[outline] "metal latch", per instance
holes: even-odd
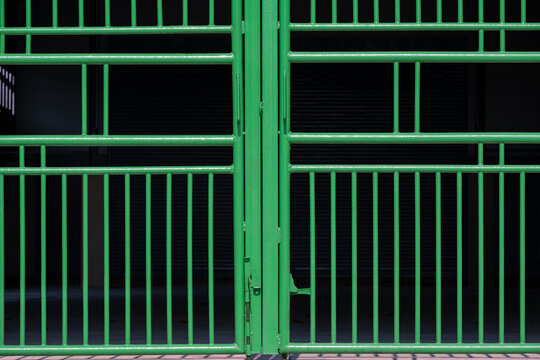
[[[289,286],[289,290],[291,295],[311,295],[311,289],[309,288],[297,288],[294,282],[294,280],[292,276],[292,274],[290,274]]]

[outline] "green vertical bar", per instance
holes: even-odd
[[[309,178],[310,186],[310,343],[316,343],[316,235],[315,204],[316,199],[315,196],[315,173],[310,172]]]
[[[84,25],[84,0],[79,0],[78,5],[78,17],[79,27],[83,27]]]
[[[262,244],[262,282],[265,288],[262,293],[263,306],[262,319],[262,337],[263,353],[278,353],[278,333],[281,337],[281,346],[288,344],[290,331],[290,298],[289,294],[290,254],[289,248],[290,210],[290,175],[289,171],[290,149],[287,138],[290,112],[288,106],[290,89],[288,52],[290,48],[289,27],[290,17],[288,0],[279,1],[279,13],[277,1],[263,0],[262,5],[262,76],[262,96],[264,107],[262,125],[262,192],[263,196],[262,231],[263,235]],[[278,261],[280,272],[275,271]],[[275,317],[274,313],[279,313],[279,320]],[[281,244],[277,244],[281,234]],[[278,32],[278,17],[280,28]],[[275,141],[278,133],[278,142]]]
[[[526,329],[525,306],[526,305],[525,298],[525,282],[526,270],[525,263],[526,259],[525,246],[525,184],[525,173],[521,171],[520,176],[520,194],[519,207],[520,215],[519,226],[520,246],[519,250],[520,254],[520,266],[519,270],[520,276],[519,294],[520,304],[520,343],[523,344],[526,342]]]
[[[166,176],[166,302],[167,324],[167,344],[172,344],[172,174],[169,172]]]
[[[394,133],[399,133],[399,64],[398,62],[394,62],[393,71],[394,69],[394,74],[393,97],[393,129]]]
[[[422,14],[421,9],[421,0],[416,0],[416,11],[415,9],[416,17],[416,21],[417,23],[421,23],[422,19],[421,14]]]
[[[246,350],[246,328],[245,323],[246,315],[244,286],[245,276],[245,242],[244,221],[246,220],[244,206],[244,178],[245,174],[244,169],[244,139],[242,135],[244,114],[243,97],[244,92],[243,83],[244,70],[243,63],[243,50],[244,39],[242,34],[243,20],[242,12],[244,3],[240,0],[231,0],[232,49],[234,60],[232,66],[233,82],[232,86],[233,94],[232,98],[233,102],[233,131],[237,136],[233,148],[233,162],[234,166],[233,185],[234,198],[233,203],[233,214],[234,224],[233,228],[234,242],[234,249],[233,258],[235,271],[234,272],[234,303],[235,343]],[[256,26],[250,40],[253,41],[258,32]],[[260,132],[250,134],[251,139],[260,136]],[[261,17],[259,12],[257,22],[260,22]],[[251,119],[250,123],[257,122],[257,119]],[[253,9],[248,5],[245,11]],[[258,204],[260,210],[260,197],[258,197]],[[255,62],[258,57],[252,58]],[[260,157],[256,159],[260,163]],[[257,319],[260,319],[260,312]],[[257,60],[256,64],[261,64]],[[256,183],[257,177],[253,181]],[[258,108],[260,109],[260,100]],[[260,260],[260,251],[258,255]]]
[[[526,4],[526,0],[521,0],[521,21],[522,23],[526,23],[526,9],[527,5]]]
[[[162,26],[163,24],[163,0],[157,0],[157,24],[158,26]]]
[[[457,341],[460,345],[463,341],[463,241],[462,224],[463,218],[462,214],[463,210],[462,203],[463,199],[462,192],[462,172],[457,173],[456,187],[457,197],[456,201],[457,213],[457,255],[456,253],[457,259]]]
[[[504,235],[505,227],[504,209],[505,205],[504,197],[505,192],[504,181],[504,172],[500,172],[499,175],[499,342],[504,344],[504,308],[505,298],[504,294],[505,280],[505,239]],[[499,164],[504,165],[505,161],[504,148],[504,144],[499,144]]]
[[[105,173],[104,178],[104,242],[104,344],[109,346],[110,340],[110,255],[109,257],[110,252],[109,221],[109,175]]]
[[[146,277],[146,340],[147,344],[152,344],[152,298],[151,267],[152,263],[151,258],[151,233],[152,229],[151,224],[151,174],[147,173],[145,177],[146,182],[145,217],[146,223],[145,228],[146,232],[145,241]]]
[[[183,20],[182,25],[187,26],[188,24],[188,0],[182,0],[183,7],[183,11],[182,14]]]
[[[400,4],[400,0],[395,0],[395,21],[396,23],[400,23],[401,21],[400,11],[401,7]]]
[[[111,25],[111,21],[110,4],[110,0],[105,0],[105,26],[108,27]]]
[[[31,27],[31,0],[26,0],[26,27],[29,28]],[[26,54],[30,54],[31,52],[31,36],[30,34],[26,34],[25,45],[25,50]]]
[[[82,199],[82,285],[83,307],[83,344],[88,345],[88,312],[89,308],[88,299],[88,175],[84,174],[82,179],[83,181],[82,192],[83,190]]]
[[[81,126],[81,135],[87,135],[88,133],[87,117],[88,113],[88,108],[87,85],[87,65],[82,63],[81,68],[81,99],[82,97],[81,107],[82,111],[81,116],[82,125]]]
[[[131,228],[130,215],[130,174],[125,174],[125,220],[125,345],[130,344],[131,340],[131,269],[131,239],[130,232]]]
[[[358,0],[353,0],[353,23],[358,23]]]
[[[209,25],[214,25],[215,23],[215,7],[214,0],[209,0]]]
[[[484,0],[478,0],[478,14],[479,12],[478,19],[478,23],[483,23],[484,21]],[[484,30],[482,29],[480,30],[479,31],[479,52],[483,52],[484,50]]]
[[[421,297],[421,241],[421,220],[420,216],[421,212],[420,193],[420,173],[416,170],[414,179],[415,189],[415,341],[418,345],[421,340]]]
[[[463,0],[458,0],[458,22],[459,24],[463,23]]]
[[[103,67],[103,135],[109,135],[109,64],[104,64]]]
[[[379,0],[373,0],[374,2],[374,23],[377,24],[379,23]]]
[[[357,256],[357,184],[357,173],[353,172],[351,175],[351,236],[352,243],[351,245],[352,257],[351,261],[352,263],[352,332],[352,342],[357,344],[358,338],[358,308],[358,274],[357,265],[358,261]]]
[[[5,0],[0,0],[0,28],[4,28],[5,26]],[[3,54],[5,53],[5,36],[4,34],[0,34],[0,53]]]
[[[379,300],[378,289],[379,285],[378,280],[379,276],[378,271],[378,210],[378,172],[373,172],[373,188],[372,192],[373,200],[373,207],[372,211],[373,217],[373,341],[376,345],[379,341],[379,322],[378,315],[379,317],[378,304]]]
[[[331,14],[332,20],[332,24],[336,24],[337,22],[337,0],[332,0],[332,16]]]
[[[442,0],[437,0],[436,9],[436,22],[438,23],[442,23]]]
[[[62,279],[62,345],[67,345],[68,339],[68,291],[67,282],[68,272],[67,263],[68,259],[67,242],[67,175],[62,173],[61,183],[62,197],[61,195],[62,209]]]
[[[400,302],[399,273],[399,174],[396,170],[394,173],[394,244],[394,342],[399,344],[400,332],[399,334],[400,320]]]
[[[251,60],[246,62],[244,67],[245,81],[244,99],[245,119],[245,151],[239,151],[239,166],[245,158],[245,171],[242,175],[239,168],[239,183],[245,177],[245,212],[239,215],[243,216],[246,224],[245,233],[239,228],[239,242],[243,244],[245,235],[245,251],[240,257],[249,257],[250,261],[244,264],[245,270],[243,276],[246,287],[250,276],[253,284],[261,285],[261,223],[261,114],[261,3],[257,1],[248,1],[244,3],[245,15],[245,56]],[[249,349],[245,349],[248,355],[261,352],[261,307],[262,303],[260,293],[256,294],[247,292],[250,314],[246,314],[246,318],[249,317],[248,331],[251,331]],[[247,324],[242,316],[239,320],[240,324]],[[235,143],[235,147],[241,148],[242,143]],[[236,196],[236,200],[243,200],[241,196]],[[235,161],[235,174],[237,169]],[[241,305],[245,310],[245,304]],[[241,194],[244,190],[240,189]]]
[[[442,254],[441,249],[441,173],[437,171],[436,176],[436,245],[436,342],[441,344],[442,340],[442,308],[441,303],[442,299],[441,286],[441,258]]]
[[[415,74],[414,97],[414,132],[419,134],[420,130],[420,79],[421,73],[420,66],[420,62],[415,62]]]
[[[26,269],[25,262],[26,258],[25,251],[26,246],[25,227],[25,175],[20,175],[20,205],[19,203],[20,209],[20,345],[25,345],[25,305],[26,307],[25,298],[25,267]],[[25,166],[25,150],[24,146],[19,146],[19,166],[23,169]]]
[[[331,171],[331,225],[331,237],[330,241],[331,261],[330,267],[331,285],[331,342],[336,344],[337,336],[337,329],[336,325],[337,315],[336,309],[337,303],[337,260],[336,237],[336,173]]]
[[[46,271],[46,256],[47,252],[46,243],[46,175],[41,173],[41,196],[40,205],[41,225],[40,223],[41,231],[41,304],[41,341],[42,345],[46,345],[47,341],[47,303],[46,286],[47,282]],[[46,151],[45,146],[41,145],[40,148],[40,166],[45,169],[46,166]]]
[[[506,51],[505,42],[505,30],[501,28],[500,33],[500,49],[501,53]],[[505,0],[500,0],[500,23],[503,24],[505,23]]]
[[[57,26],[58,28],[58,0],[52,0],[52,27],[56,28]]]
[[[131,0],[131,26],[137,26],[137,0]]]
[[[4,175],[0,173],[0,345],[5,345],[5,212],[4,195],[5,191],[4,186]]]
[[[311,24],[317,23],[316,22],[316,0],[311,0],[310,9],[310,20]]]
[[[193,187],[193,174],[189,173],[187,176],[187,244],[187,298],[188,332],[188,343],[193,345],[193,258]]]
[[[208,176],[208,292],[209,314],[209,343],[214,344],[215,337],[214,334],[214,262],[213,254],[214,232],[213,222],[214,216],[213,217],[214,195],[214,174],[210,173]]]
[[[479,343],[484,343],[484,266],[484,175],[481,171],[478,175],[478,333]],[[483,144],[478,144],[478,164],[483,166]]]

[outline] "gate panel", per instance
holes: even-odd
[[[27,0],[24,7],[25,26],[14,25],[17,12],[9,12],[19,5],[0,0],[0,62],[3,66],[2,93],[2,112],[15,110],[14,80],[7,70],[16,65],[68,65],[78,67],[81,73],[81,133],[74,135],[0,135],[0,147],[18,149],[18,164],[3,163],[0,169],[0,354],[40,355],[113,354],[243,353],[245,344],[244,299],[244,177],[243,124],[242,1],[231,0],[231,25],[216,25],[214,0],[209,2],[206,25],[191,25],[187,0],[181,1],[182,23],[169,26],[164,18],[168,15],[163,0],[156,1],[156,18],[152,25],[139,25],[141,4],[134,0],[123,5],[130,6],[130,25],[116,26],[111,20],[111,0],[106,0],[97,17],[103,20],[104,25],[94,24],[85,11],[91,8],[82,0],[76,2],[75,26],[59,25],[59,12],[69,12],[68,8],[60,8],[57,0],[52,0],[50,26],[33,26],[32,7],[44,5]],[[117,135],[109,132],[110,70],[119,65],[152,65],[227,65],[231,67],[232,133],[213,135],[188,134],[184,135],[157,134]],[[33,40],[40,37],[53,36],[63,39],[72,36],[176,36],[213,35],[230,35],[231,51],[221,53],[161,53],[154,51],[139,53],[102,53],[98,48],[85,53],[66,53],[59,49],[51,53],[33,52]],[[86,147],[97,153],[101,147],[145,148],[212,147],[232,147],[233,161],[231,165],[131,165],[51,166],[48,162],[49,150]],[[232,245],[234,249],[234,329],[234,343],[215,343],[215,323],[214,308],[222,305],[214,302],[214,231],[221,231],[215,223],[215,184],[224,176],[231,179],[234,217]],[[202,342],[195,338],[194,301],[194,225],[194,201],[197,197],[193,179],[202,179],[206,185],[204,202],[207,209],[208,265],[208,339]],[[59,203],[61,211],[61,258],[57,259],[61,272],[61,341],[49,340],[48,333],[51,296],[48,292],[47,251],[53,251],[47,245],[50,213],[46,211],[53,203]],[[97,266],[89,262],[89,231],[95,231],[89,223],[89,203],[96,203],[93,179],[103,184],[103,228],[104,296],[103,311],[92,308],[89,298],[89,267]],[[124,213],[124,304],[125,318],[123,339],[119,341],[111,332],[111,317],[117,316],[109,301],[113,290],[110,257],[112,207]],[[82,274],[81,285],[82,318],[81,328],[73,329],[72,310],[67,307],[77,289],[68,288],[69,267],[68,248],[77,248],[79,239],[68,232],[76,214],[68,213],[69,190],[80,177]],[[165,270],[163,302],[167,321],[158,325],[167,338],[156,343],[151,331],[157,324],[152,319],[153,282],[160,282],[152,272],[152,262],[158,260],[150,254],[153,248],[152,229],[159,218],[151,215],[156,210],[165,214]],[[6,312],[8,296],[13,294],[13,286],[6,283],[6,234],[19,224],[19,246],[20,280],[18,287],[19,342],[13,343],[5,325],[7,316],[13,315],[14,305]],[[144,211],[144,321],[140,324],[131,321],[135,314],[132,308],[133,239],[138,236],[131,231],[138,221],[133,216],[142,200]],[[29,328],[28,299],[26,278],[28,249],[27,234],[29,227],[40,229],[40,248],[30,250],[39,252],[40,292],[40,329]],[[176,290],[185,291],[187,303],[187,343],[176,343],[173,337],[173,294]],[[173,283],[173,248],[186,246],[186,285]],[[19,216],[15,223],[7,221],[10,212],[7,206],[9,194],[7,185],[10,178],[18,178]],[[27,206],[34,193],[28,194],[28,184],[39,178],[39,221],[35,221]],[[104,313],[104,323],[97,333],[102,335],[102,342],[96,342],[89,336],[89,325],[97,313]],[[113,179],[122,181],[124,204],[113,204],[111,191]],[[24,53],[9,52],[7,42],[24,36]],[[186,200],[185,217],[180,218],[173,212],[175,196]],[[140,326],[145,327],[144,342],[132,341],[132,333]],[[47,182],[59,184],[61,198],[53,199]],[[185,224],[186,232],[182,239],[173,239],[173,228]],[[143,200],[136,199],[134,191],[139,179],[144,179],[142,188]],[[89,92],[90,79],[100,85],[97,98]],[[40,332],[40,342],[28,344],[29,332]],[[98,111],[99,124],[94,128],[88,113]],[[153,209],[154,197],[164,198],[163,209]],[[71,331],[83,334],[81,343],[68,338]],[[38,149],[39,163],[25,155]],[[39,124],[47,124],[47,114],[43,113]],[[99,80],[89,77],[91,73],[101,75]]]
[[[480,0],[476,7],[464,6],[464,2],[433,2],[434,18],[426,19],[426,1],[406,2],[362,2],[354,0],[350,3],[331,1],[326,9],[317,1],[305,2],[306,6],[286,0],[280,2],[280,35],[279,200],[280,207],[279,288],[280,353],[403,352],[453,353],[482,352],[536,352],[540,350],[537,333],[527,331],[525,266],[526,184],[540,169],[537,161],[508,164],[508,146],[540,143],[540,132],[489,132],[485,129],[455,132],[433,131],[422,123],[421,100],[426,95],[421,88],[421,75],[429,64],[513,63],[540,63],[539,51],[508,51],[516,48],[505,41],[513,31],[532,32],[540,29],[539,24],[528,21],[539,9],[529,2],[485,3]],[[292,64],[387,63],[393,77],[390,115],[375,119],[391,124],[387,132],[363,130],[359,132],[292,132],[291,105],[294,98],[291,93]],[[390,31],[401,40],[412,33],[443,32],[454,34],[474,31],[473,50],[437,50],[433,51],[401,50],[399,41],[393,51],[306,50],[303,39],[323,33],[329,37],[319,37],[311,45],[315,48],[339,48],[340,42],[332,43],[331,34],[337,31],[389,37]],[[352,145],[425,146],[430,144],[445,145],[455,144],[468,145],[476,158],[474,162],[446,163],[441,159],[430,165],[431,155],[424,152],[412,163],[375,155],[365,163],[352,157],[330,163],[331,153],[307,163],[291,162],[291,150],[309,146],[310,152],[322,145],[334,150],[344,159]],[[466,216],[464,210],[479,224],[473,238],[479,253],[470,262],[476,269],[478,286],[475,319],[464,312],[464,240]],[[420,261],[423,244],[434,242],[434,333],[422,333],[421,309],[429,304],[421,300],[424,263]],[[413,341],[403,341],[400,320],[400,290],[404,260],[413,266]],[[388,293],[393,295],[391,341],[381,339],[381,289],[382,255],[390,252],[393,257],[390,264],[392,286]],[[329,283],[328,317],[317,322],[329,326],[324,334],[316,328],[316,310],[321,302],[320,287],[321,265],[316,263],[316,250],[321,242],[329,252]],[[309,217],[308,236],[302,238],[291,236],[291,225],[303,216],[298,214],[291,215],[291,177],[302,178],[305,214]],[[442,237],[449,231],[455,231],[452,248],[456,249],[455,287],[450,298],[443,296],[443,266]],[[484,249],[491,236],[498,250],[496,262],[498,271],[496,315],[488,312],[484,304],[490,300],[486,288],[489,284],[485,271],[489,258]],[[307,238],[309,252],[307,289],[297,288],[292,279],[291,264],[305,260],[291,257],[291,244]],[[291,295],[308,295],[309,335],[291,333]],[[518,287],[505,283],[505,236],[519,242]],[[511,291],[519,298],[519,335],[508,342],[505,328],[505,312],[510,308],[504,296]],[[404,67],[413,69],[413,94],[405,100],[400,85]],[[349,274],[338,276],[338,243],[347,243]],[[410,194],[413,226],[399,230],[406,214],[402,210],[401,199]],[[506,201],[518,204],[519,225],[510,232],[504,226],[510,224]],[[350,214],[350,237],[340,239],[338,212]],[[316,233],[320,200],[327,207],[325,223],[329,231],[323,235]],[[371,255],[359,254],[359,240],[366,231],[371,234]],[[434,207],[422,207],[420,199],[426,179],[435,193],[429,195]],[[489,206],[497,207],[496,233],[486,231]],[[369,227],[359,216],[360,199],[367,199],[371,214]],[[434,233],[424,231],[420,217],[427,213],[434,213]],[[412,250],[404,255],[400,248],[405,230],[412,233]],[[372,274],[359,273],[359,256],[372,259]],[[359,276],[369,276],[372,286],[367,297],[359,291]],[[485,48],[487,31],[499,36],[497,51]],[[359,311],[372,303],[370,327],[365,328],[365,318],[359,322]],[[498,20],[484,21],[487,6],[493,6],[498,12]],[[476,326],[476,342],[464,337],[464,326]],[[448,327],[444,316],[445,309],[456,307],[456,317]],[[478,207],[468,209],[464,200],[466,192],[477,198]],[[498,326],[498,337],[488,339],[485,333],[488,326]],[[338,294],[339,277],[348,277],[347,291]],[[337,105],[328,112],[328,122],[334,121],[341,108]],[[456,204],[450,215],[442,210],[448,198]],[[442,196],[444,182],[455,184],[447,198]],[[350,308],[350,319],[344,319],[338,316],[339,308]],[[489,148],[496,148],[496,160],[484,161]],[[404,111],[412,109],[412,124],[404,124]],[[452,229],[444,228],[445,217],[455,217]],[[519,190],[511,192],[505,184],[510,178]],[[392,242],[382,243],[382,232],[392,234]],[[520,16],[510,22],[504,17],[507,11]],[[298,9],[297,22],[290,21],[292,8]],[[360,334],[370,334],[371,342],[359,341]],[[317,197],[322,185],[329,201]],[[339,333],[340,321],[346,322],[347,333]],[[296,342],[293,335],[308,337],[310,341]],[[364,39],[356,36],[350,47],[356,46]],[[316,101],[310,101],[316,111],[324,111]],[[490,195],[493,185],[499,194],[493,200]],[[291,49],[291,39],[295,39],[299,50]],[[343,204],[343,191],[347,191],[348,200]],[[400,192],[406,182],[409,193]],[[389,212],[379,212],[387,203]],[[291,37],[301,31],[305,37]],[[402,22],[402,15],[412,18]]]

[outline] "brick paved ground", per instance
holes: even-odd
[[[292,360],[322,360],[337,359],[350,360],[358,358],[363,360],[380,358],[381,359],[393,359],[397,360],[410,359],[422,359],[433,358],[437,360],[447,360],[457,358],[461,359],[466,358],[475,359],[479,358],[500,360],[505,359],[540,359],[540,354],[357,354],[302,354],[291,356]],[[245,358],[243,355],[165,355],[161,356],[149,355],[131,356],[121,355],[119,356],[30,356],[25,357],[21,356],[6,356],[0,357],[0,360],[152,360],[156,359],[167,360],[190,359],[227,360],[241,360]],[[282,356],[273,356],[255,355],[251,360],[280,360]]]

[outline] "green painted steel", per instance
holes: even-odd
[[[506,33],[540,31],[540,23],[527,22],[527,0],[519,2],[520,22],[506,22],[506,1],[499,0],[499,22],[484,22],[484,0],[478,0],[478,19],[465,22],[463,0],[457,0],[457,22],[446,22],[442,0],[434,1],[436,20],[427,23],[422,17],[422,0],[415,0],[415,22],[403,22],[402,1],[394,0],[394,22],[381,22],[381,1],[373,0],[372,22],[359,22],[359,0],[352,0],[352,22],[341,23],[342,1],[329,1],[329,23],[318,22],[318,1],[310,0],[308,23],[291,23],[291,0],[231,1],[231,25],[216,25],[216,0],[208,0],[207,25],[191,25],[188,0],[179,0],[182,13],[180,24],[164,25],[164,1],[156,0],[156,22],[148,26],[139,25],[136,0],[130,0],[130,26],[116,26],[111,23],[111,0],[104,0],[102,26],[85,26],[84,0],[77,1],[77,26],[59,26],[59,0],[52,0],[51,26],[35,27],[32,23],[32,0],[25,0],[24,25],[6,26],[6,0],[0,0],[0,65],[64,65],[80,68],[81,94],[81,132],[76,135],[0,135],[0,147],[18,147],[19,166],[0,167],[0,355],[83,354],[206,354],[210,353],[277,354],[335,352],[355,353],[366,352],[466,353],[471,352],[540,352],[540,342],[527,342],[526,323],[525,243],[526,175],[540,173],[540,165],[506,165],[505,144],[540,144],[540,133],[423,132],[421,110],[422,63],[540,63],[540,51],[507,51]],[[232,93],[232,134],[221,135],[110,135],[110,71],[119,65],[229,65],[231,73]],[[291,64],[295,63],[386,63],[392,66],[392,130],[384,133],[326,132],[291,132]],[[476,147],[479,159],[473,164],[432,165],[384,164],[299,164],[291,162],[291,146],[311,145],[382,144],[469,144]],[[477,51],[291,51],[291,34],[338,32],[478,32]],[[227,165],[158,166],[48,166],[47,151],[52,147],[78,147],[198,147],[219,146],[232,148],[233,162]],[[208,53],[34,53],[32,40],[41,36],[83,36],[165,35],[170,36],[203,35],[230,36],[231,52]],[[234,343],[216,343],[215,236],[216,174],[233,177],[234,327]],[[463,278],[464,174],[472,174],[477,180],[478,258],[478,342],[464,342]],[[519,333],[519,343],[505,341],[505,234],[505,200],[508,174],[519,174]],[[103,178],[103,344],[90,344],[92,310],[89,291],[89,176]],[[5,265],[6,202],[6,183],[10,177],[18,179],[19,227],[18,345],[6,344]],[[414,342],[402,342],[404,312],[400,299],[401,284],[400,191],[404,174],[414,175]],[[498,343],[485,343],[486,312],[485,255],[486,174],[498,174]],[[81,179],[81,278],[82,314],[80,343],[67,342],[70,331],[68,280],[68,231],[71,220],[68,211],[68,179],[74,177]],[[208,340],[203,345],[195,340],[197,328],[194,267],[195,177],[207,178],[207,209],[208,315]],[[444,342],[444,301],[442,289],[444,199],[441,186],[448,177],[455,178],[456,264],[456,341]],[[123,178],[124,315],[122,344],[117,344],[111,334],[111,177]],[[29,177],[39,177],[40,345],[27,344],[27,246]],[[291,279],[291,175],[308,177],[309,219],[309,289],[297,289]],[[61,221],[61,344],[51,344],[48,337],[47,268],[47,203],[60,200]],[[164,253],[165,344],[154,343],[152,303],[153,278],[152,267],[154,179],[164,176]],[[383,190],[381,185],[383,173],[392,176],[393,342],[381,342],[381,237]],[[135,306],[132,302],[132,277],[134,176],[144,174],[144,345],[133,344]],[[357,321],[362,300],[359,295],[358,243],[360,227],[358,194],[365,191],[371,200],[372,260],[372,323],[367,330]],[[421,296],[422,214],[434,210],[435,273],[434,342],[422,342]],[[173,280],[173,229],[179,220],[185,225],[186,269],[186,343],[175,342],[173,292],[178,285]],[[338,230],[341,188],[339,178],[344,172],[350,179],[350,285],[351,297],[338,299]],[[329,337],[323,343],[316,325],[318,304],[316,246],[327,241],[329,248]],[[309,342],[295,342],[290,330],[291,316],[290,297],[292,293],[309,295]],[[102,133],[96,133],[89,122],[90,105],[89,64],[102,70]],[[404,64],[414,64],[414,92],[411,100],[413,131],[402,132],[400,106]],[[316,185],[322,173],[329,177],[329,239],[317,233],[318,203]],[[421,181],[428,173],[434,178],[434,209],[421,207]],[[342,301],[351,301],[350,334],[340,334],[339,309]],[[24,36],[24,52],[6,53],[6,37]],[[173,212],[174,198],[179,192],[186,196],[185,219],[177,219]],[[485,32],[499,33],[499,51],[485,51]],[[60,199],[54,199],[46,190],[51,176],[60,176]],[[498,163],[484,163],[485,144],[498,145]],[[30,166],[25,152],[39,146],[39,166]],[[370,176],[371,188],[362,190],[357,179],[363,174]],[[371,332],[372,343],[359,342],[359,334]],[[179,177],[186,179],[186,189],[178,189],[173,180]]]
[[[0,169],[0,353],[25,355],[36,354],[170,354],[245,353],[247,349],[245,320],[246,316],[245,282],[244,221],[244,71],[243,0],[230,0],[230,25],[216,24],[214,1],[210,0],[206,25],[192,25],[188,10],[188,0],[181,0],[182,16],[178,25],[164,25],[164,1],[156,0],[157,16],[152,26],[138,25],[138,1],[132,0],[124,5],[130,14],[131,26],[114,26],[111,21],[111,0],[105,0],[101,9],[105,26],[90,26],[85,23],[85,0],[74,1],[77,26],[62,26],[58,21],[64,5],[57,0],[51,0],[50,26],[35,26],[32,16],[34,1],[26,0],[22,4],[24,8],[24,26],[8,26],[6,20],[16,16],[5,0],[0,0],[0,65],[65,65],[80,68],[81,110],[80,133],[76,135],[0,135],[0,147],[19,147],[19,165]],[[110,135],[110,73],[118,65],[214,65],[229,65],[232,93],[232,133],[225,135]],[[52,147],[130,147],[147,146],[168,148],[221,146],[232,148],[233,158],[230,165],[156,166],[49,166],[46,154]],[[229,36],[232,50],[226,53],[73,53],[53,52],[44,54],[34,50],[35,39],[44,36],[125,36],[146,35],[187,36],[196,34]],[[234,224],[233,228],[234,286],[234,320],[229,331],[234,334],[234,343],[224,344],[215,342],[213,229],[214,225],[214,175],[232,176]],[[194,289],[193,234],[195,190],[194,176],[208,179],[208,318],[209,331],[206,343],[195,343],[194,332],[205,324],[198,324],[194,315]],[[6,178],[18,177],[20,264],[18,344],[6,343],[6,333],[13,330],[5,328],[5,234],[10,225],[5,220],[5,204]],[[90,219],[91,175],[103,178],[103,306],[102,342],[96,344],[91,335],[96,329],[92,319],[97,315],[90,294],[89,275]],[[125,255],[124,272],[124,315],[121,345],[111,332],[111,278],[117,274],[111,274],[111,207],[113,203],[110,180],[123,177],[123,250]],[[40,230],[39,252],[40,290],[40,345],[28,342],[27,278],[28,256],[29,197],[28,182],[31,177],[39,177],[40,219],[36,225]],[[152,269],[152,228],[155,224],[152,202],[157,190],[151,183],[158,175],[167,177],[164,188],[165,280],[166,320],[163,325],[166,343],[156,343],[155,332],[156,324],[152,316],[152,295],[155,279]],[[187,281],[187,342],[179,343],[173,332],[173,315],[179,310],[173,307],[173,291],[177,286],[172,277],[174,236],[172,229],[180,220],[173,215],[173,195],[185,192],[187,200],[186,219],[187,257],[186,261]],[[48,307],[47,268],[47,203],[60,200],[61,216],[61,315],[61,345],[50,339]],[[72,324],[71,290],[68,286],[69,229],[73,220],[69,211],[68,179],[75,177],[81,181],[81,273],[82,321]],[[135,344],[134,334],[140,324],[135,321],[137,306],[133,299],[135,282],[132,278],[135,264],[132,260],[136,242],[134,231],[135,175],[145,175],[144,199],[144,299],[144,345]],[[102,91],[102,132],[93,130],[89,118],[93,108],[89,64],[103,72]],[[24,37],[24,52],[6,52],[6,38]],[[258,119],[250,117],[249,137],[251,149],[256,146],[260,133]],[[55,199],[46,190],[51,175],[61,179],[60,199]],[[38,166],[29,166],[26,154],[31,147],[40,147],[40,161]],[[248,196],[258,198],[257,185],[250,178]],[[186,189],[179,188],[172,180],[181,177],[187,179]],[[260,99],[250,99],[251,113],[260,106]],[[79,342],[71,340],[72,332],[80,332],[82,336]],[[253,39],[248,51],[257,52],[258,42]],[[256,231],[261,218],[248,219]],[[254,76],[249,84],[250,90],[261,81]],[[254,8],[250,10],[252,19],[260,9]],[[260,250],[256,249],[252,257],[255,263]],[[259,158],[246,159],[253,165]]]
[[[329,1],[326,7],[314,0],[306,3],[302,22],[290,22],[294,1],[279,1],[280,71],[274,78],[280,89],[279,149],[280,169],[280,250],[279,255],[280,287],[280,353],[307,353],[418,352],[423,353],[512,352],[540,351],[540,345],[533,336],[527,337],[525,303],[525,184],[527,175],[540,172],[539,165],[506,165],[505,160],[505,144],[540,144],[540,134],[532,132],[493,133],[481,132],[439,133],[425,132],[420,111],[422,63],[540,63],[540,51],[508,51],[506,35],[514,31],[538,31],[539,23],[527,22],[527,1],[507,3],[503,0],[490,2],[498,7],[498,21],[485,22],[486,5],[483,0],[477,0],[477,19],[471,20],[471,14],[464,14],[464,0],[459,0],[445,5],[455,6],[451,15],[441,0],[431,2],[434,17],[427,20],[422,16],[423,0],[406,3],[396,0],[392,3],[374,0],[363,3],[372,7],[371,21],[359,22],[359,0],[344,3]],[[297,69],[305,63],[391,63],[393,67],[392,114],[392,130],[387,132],[291,132],[291,70],[293,62]],[[433,165],[429,164],[325,164],[323,160],[312,164],[290,162],[291,145],[297,147],[330,144],[337,146],[350,144],[472,144],[478,150],[478,161],[474,164]],[[405,36],[414,32],[477,32],[478,48],[472,51],[323,51],[291,50],[291,33],[305,32],[314,35],[332,32],[380,33],[380,37],[390,31]],[[309,266],[311,298],[309,304],[309,340],[301,342],[292,341],[290,331],[290,266],[295,260],[290,254],[290,223],[294,221],[289,212],[291,175],[310,181],[305,192],[309,199]],[[477,342],[464,341],[464,297],[463,282],[464,192],[466,188],[463,174],[471,174],[477,178],[478,208],[473,210],[479,224],[476,240],[479,248],[476,260],[478,278],[477,309]],[[505,287],[505,237],[509,232],[506,228],[505,199],[509,196],[505,184],[506,174],[519,174],[519,234],[514,234],[519,240],[519,295],[520,312],[519,323],[519,341],[509,342],[505,337],[506,298],[511,290]],[[350,287],[353,297],[340,299],[352,318],[344,323],[348,333],[336,332],[336,292],[335,279],[336,207],[340,208],[339,197],[336,205],[336,177],[338,173],[349,174],[352,200],[341,207],[352,213],[350,238],[341,241],[351,242]],[[402,174],[413,175],[414,194],[413,261],[413,328],[407,327],[413,334],[411,342],[403,342],[403,310],[400,317],[400,215],[400,179]],[[371,192],[372,216],[372,275],[373,289],[372,329],[359,329],[358,320],[358,257],[357,195],[360,191]],[[484,228],[487,211],[486,174],[497,174],[498,202],[497,226],[498,312],[497,342],[486,342],[487,310],[485,305],[487,281],[484,269],[488,255],[484,250],[487,233]],[[393,315],[392,341],[381,342],[381,326],[380,231],[381,202],[393,201]],[[446,197],[442,197],[442,184],[449,178],[455,179],[456,219],[456,300],[444,299],[442,290],[443,242]],[[422,282],[421,245],[423,241],[431,241],[435,244],[434,298],[433,315],[433,341],[426,342],[423,335],[427,329],[421,329],[421,300]],[[331,259],[324,270],[329,273],[326,331],[319,333],[315,323],[317,269],[315,239],[326,244]],[[400,105],[403,101],[400,91],[401,64],[414,64],[414,94],[409,100],[414,111],[412,131],[403,131],[401,127]],[[315,233],[315,203],[317,199],[315,184],[319,178],[329,180],[327,220],[328,232],[324,239]],[[421,179],[433,178],[433,208],[425,209],[421,206]],[[456,309],[456,331],[454,340],[446,340],[445,309],[448,305]],[[421,215],[425,212],[434,212],[434,234],[421,234]],[[381,197],[381,175],[385,173],[393,178],[392,196]],[[484,160],[486,144],[498,145],[498,162],[488,164]],[[499,50],[485,50],[485,36],[489,31],[499,36]],[[358,189],[357,178],[361,174],[371,174],[372,188]],[[511,6],[513,14],[520,14],[520,21],[508,22],[506,16]],[[367,343],[359,342],[359,333],[370,333],[373,340]],[[416,21],[403,22],[404,5],[410,18],[413,9]],[[320,11],[327,15],[324,21],[319,20]],[[447,17],[458,18],[448,22]],[[383,13],[381,6],[388,6]]]

